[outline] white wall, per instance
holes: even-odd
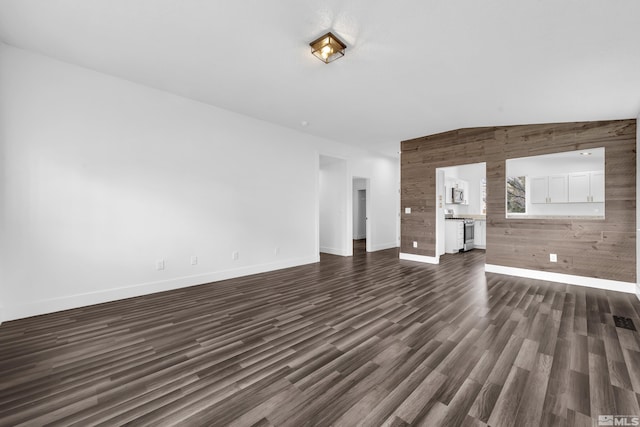
[[[506,172],[507,176],[543,176],[567,173],[592,171],[604,169],[604,160],[606,153],[604,148],[589,150],[595,154],[589,156],[581,156],[577,153],[581,152],[580,150],[564,153],[560,153],[550,154],[513,159],[508,159],[506,163]]]
[[[377,158],[354,148],[270,124],[0,44],[0,138],[3,156],[1,237],[0,294],[6,320],[300,264],[318,261],[318,153],[328,152],[347,159],[348,168],[363,168],[378,185],[378,198],[396,197],[395,173],[386,184],[393,159]],[[377,216],[378,246],[395,239],[396,218],[379,199]],[[165,270],[155,270],[158,259],[165,259]],[[190,266],[190,257],[198,256],[198,265]],[[350,189],[350,176],[345,176],[345,188]],[[238,261],[231,260],[233,251],[240,253]]]
[[[324,156],[320,156],[319,193],[320,219],[320,252],[345,256],[351,255],[350,246],[351,241],[347,234],[347,225],[346,216],[348,203],[347,160]]]
[[[3,89],[2,80],[2,75],[0,72],[0,325],[5,317],[5,302],[8,297],[6,291],[7,283],[3,280],[5,265],[5,244],[6,238],[4,234],[5,201],[6,172],[5,153],[5,126],[2,111],[2,101],[6,96]],[[0,42],[0,68],[2,59],[2,45]]]

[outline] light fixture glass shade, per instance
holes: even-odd
[[[325,63],[331,62],[343,56],[346,48],[346,45],[330,32],[329,32],[310,43],[312,54]]]

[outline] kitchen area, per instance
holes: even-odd
[[[436,173],[436,183],[437,213],[436,224],[437,232],[436,239],[438,256],[445,254],[455,254],[472,250],[486,248],[486,162],[442,168],[437,168]]]

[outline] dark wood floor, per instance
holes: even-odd
[[[396,249],[367,254],[358,250],[352,259],[323,254],[321,263],[10,322],[0,325],[0,425],[61,425],[187,425],[292,426],[315,425],[533,426],[570,425],[591,426],[600,414],[640,415],[640,339],[637,332],[614,327],[612,314],[630,317],[640,327],[640,303],[631,295],[483,273],[484,251],[444,256],[440,267],[398,260]]]

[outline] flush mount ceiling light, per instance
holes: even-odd
[[[310,43],[312,54],[325,63],[331,62],[343,56],[346,48],[346,45],[333,34],[329,32]]]

